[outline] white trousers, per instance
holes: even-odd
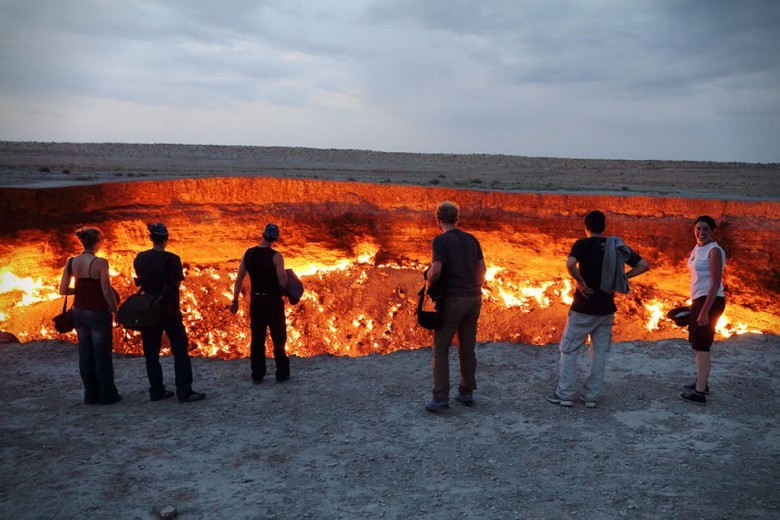
[[[605,376],[606,364],[611,345],[612,331],[614,320],[614,314],[599,316],[591,315],[570,311],[560,345],[559,380],[556,392],[558,397],[569,400],[573,399],[577,392],[577,358],[588,336],[592,339],[590,348],[591,362],[589,372],[583,384],[582,395],[586,401],[595,401],[601,392]]]

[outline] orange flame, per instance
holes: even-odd
[[[327,353],[342,355],[365,355],[430,344],[429,334],[415,325],[414,311],[423,265],[412,261],[402,264],[374,264],[379,248],[370,242],[356,246],[354,257],[327,263],[297,263],[294,267],[307,289],[299,305],[286,307],[288,326],[287,352],[303,356]],[[506,341],[511,340],[540,344],[556,341],[565,321],[566,306],[571,305],[574,285],[561,266],[549,269],[552,275],[546,279],[527,279],[497,264],[487,268],[481,329],[486,339]],[[237,264],[218,266],[185,265],[186,278],[181,287],[181,306],[190,340],[190,350],[195,355],[231,358],[248,356],[250,343],[249,320],[245,297],[236,316],[231,315],[227,309],[232,299]],[[50,271],[49,276],[34,280],[6,272],[0,275],[0,320],[4,328],[24,341],[61,337],[51,327],[51,317],[59,311],[55,288],[59,282],[59,271]],[[668,335],[679,329],[663,318],[666,311],[676,306],[671,300],[655,298],[640,286],[635,286],[647,303],[638,305],[642,329],[648,333]],[[124,297],[136,291],[132,278],[132,260],[117,255],[112,261],[112,281]],[[141,354],[140,334],[116,328],[115,349],[120,352]],[[722,337],[756,331],[739,320],[732,326],[724,315],[717,328]],[[636,299],[627,298],[618,306],[631,306]],[[633,320],[626,320],[624,327],[632,326]]]
[[[661,321],[665,314],[663,307],[663,303],[655,299],[654,299],[644,305],[644,308],[648,311],[649,315],[646,325],[647,331],[654,331],[659,329]]]

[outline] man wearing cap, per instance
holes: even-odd
[[[286,324],[282,295],[288,284],[288,280],[282,255],[270,246],[279,239],[280,231],[277,224],[266,224],[260,244],[248,249],[242,257],[234,287],[234,295],[230,310],[235,315],[238,309],[238,301],[245,276],[249,274],[251,287],[250,314],[251,341],[250,354],[251,377],[255,384],[261,383],[266,375],[266,359],[265,352],[266,330],[270,331],[276,368],[275,376],[277,384],[286,381],[290,378],[289,359],[285,350],[286,338]]]
[[[150,400],[157,401],[173,397],[174,393],[166,389],[163,382],[163,372],[159,360],[163,331],[168,338],[174,362],[176,393],[179,402],[185,403],[198,401],[205,398],[205,394],[193,391],[191,386],[193,378],[190,358],[188,352],[188,340],[180,308],[179,295],[180,284],[184,279],[182,264],[179,256],[165,250],[168,240],[168,231],[164,223],[148,224],[149,235],[153,245],[152,249],[139,253],[134,260],[134,267],[137,277],[136,282],[146,294],[160,294],[162,309],[162,318],[159,324],[141,331],[143,348],[150,387]]]

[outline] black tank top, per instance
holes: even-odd
[[[93,311],[104,311],[110,309],[103,295],[100,279],[91,278],[91,271],[92,265],[97,258],[93,258],[88,269],[89,278],[75,278],[75,287],[74,306],[81,309]]]
[[[252,294],[254,296],[271,296],[281,298],[282,294],[273,259],[274,255],[278,252],[274,250],[275,249],[256,246],[247,250],[245,254],[245,265],[250,278]]]

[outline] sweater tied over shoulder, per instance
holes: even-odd
[[[603,292],[611,294],[616,291],[626,295],[629,290],[628,280],[625,273],[625,265],[631,256],[632,252],[620,237],[608,236],[606,242],[604,260],[602,266],[602,270],[601,283],[599,289]]]

